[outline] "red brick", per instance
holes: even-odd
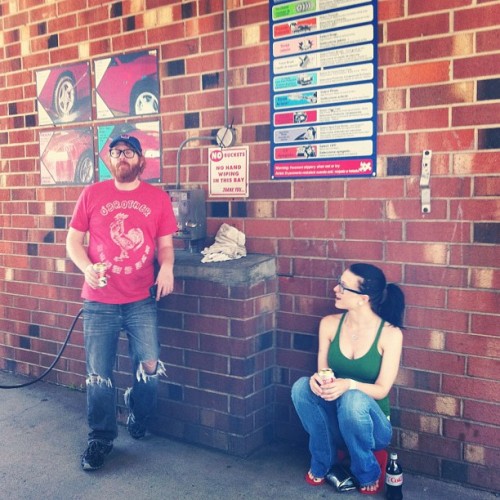
[[[471,237],[471,227],[470,223],[447,222],[433,221],[422,221],[418,222],[406,222],[406,241],[439,242],[470,243]]]
[[[459,460],[462,458],[462,445],[460,442],[443,437],[424,433],[419,433],[418,438],[418,445],[417,449],[426,453],[427,454],[443,457],[450,459]]]
[[[452,114],[452,126],[457,127],[472,125],[484,125],[491,124],[495,125],[498,124],[498,117],[500,113],[500,104],[489,103],[475,106],[459,107],[454,107]]]
[[[472,185],[472,179],[467,177],[443,178],[432,178],[432,172],[431,174],[432,182],[431,180],[432,198],[454,198],[458,197],[463,198],[470,198],[472,190],[471,183]],[[434,161],[431,167],[431,173],[434,169]],[[435,175],[440,175],[437,171]]]
[[[29,17],[28,12],[21,12],[7,16],[3,15],[3,29],[17,28],[21,26],[29,25]]]
[[[454,245],[451,247],[450,262],[451,265],[465,265],[473,267],[480,267],[489,268],[493,262],[500,262],[500,246],[486,245],[481,245],[477,244],[473,246],[468,246]]]
[[[383,243],[376,241],[339,241],[332,237],[333,241],[329,244],[329,257],[333,259],[348,259],[352,261],[364,260],[365,261],[382,261],[384,253]]]
[[[437,62],[433,62],[409,64],[404,66],[400,66],[387,68],[387,87],[409,87],[415,85],[429,84],[449,81],[450,63],[446,61],[441,61]]]
[[[444,267],[440,266],[420,266],[412,264],[407,264],[405,267],[405,283],[411,284],[428,285],[442,287],[445,283],[447,287],[463,287],[467,285],[467,270],[463,268],[455,268],[448,266]]]
[[[410,389],[401,389],[399,391],[399,405],[401,408],[414,409],[422,412],[440,415],[440,414],[458,416],[459,400],[452,397],[447,397],[447,405],[444,405],[441,410],[439,401],[443,397],[439,395]]]
[[[230,100],[231,104],[236,106],[241,105],[247,105],[248,101],[249,93],[251,93],[253,102],[260,102],[267,103],[269,98],[269,84],[262,84],[260,85],[256,85],[248,86],[243,88],[231,90],[230,93]]]
[[[442,388],[443,394],[449,394],[465,398],[469,398],[482,401],[490,402],[500,402],[500,381],[487,380],[468,377],[461,377],[444,374],[443,379]]]
[[[476,49],[478,53],[485,52],[490,52],[494,50],[500,50],[500,29],[494,29],[496,30],[482,31],[476,32]]]
[[[448,110],[445,108],[435,108],[432,112],[432,121],[429,123],[429,114],[427,110],[402,112],[387,113],[387,131],[390,132],[406,130],[411,130],[439,128],[447,128],[449,125]]]
[[[462,57],[473,53],[474,48],[473,41],[473,33],[469,34],[464,34],[456,36],[429,39],[425,39],[421,41],[411,42],[409,46],[409,60],[412,61],[439,59],[443,57]]]
[[[404,7],[402,3],[398,0],[385,0],[378,3],[378,16],[379,22],[388,20],[404,16]]]
[[[500,310],[499,306],[500,296],[497,292],[492,292],[476,290],[466,290],[454,289],[448,291],[448,307],[451,309],[489,313],[496,313]]]
[[[398,241],[402,239],[402,223],[398,221],[372,221],[369,225],[364,221],[345,221],[345,238],[348,240],[370,240],[393,241]]]
[[[377,151],[379,155],[393,155],[400,154],[406,150],[406,138],[405,134],[399,133],[399,134],[377,135]]]
[[[435,243],[433,244],[429,243],[423,244],[402,242],[402,243],[395,242],[393,243],[387,244],[386,257],[389,261],[396,262],[426,263],[433,264],[445,263],[446,253],[444,244]]]
[[[407,62],[406,51],[406,44],[393,44],[388,46],[379,46],[378,53],[378,59],[379,67],[389,66],[390,65],[401,64]]]
[[[256,219],[254,220],[249,220],[245,221],[245,232],[247,237],[260,237],[264,236],[283,237],[290,236],[290,225],[289,221],[283,220],[272,220],[268,221],[263,219]]]
[[[476,288],[482,288],[492,290],[500,290],[500,269],[473,269],[471,273],[471,278],[470,283],[471,287]]]
[[[245,123],[249,124],[254,123],[260,123],[265,122],[270,120],[270,107],[266,104],[257,104],[245,110]]]
[[[470,30],[492,26],[498,26],[500,23],[500,4],[493,2],[492,5],[487,5],[483,7],[475,7],[468,9],[461,9],[454,13],[454,27],[455,31]]]
[[[498,165],[500,161],[500,153],[492,151],[490,152],[458,153],[454,155],[453,172],[456,175],[470,175],[479,174],[498,173]]]
[[[475,487],[489,491],[500,491],[500,477],[499,468],[490,466],[489,464],[498,464],[500,461],[498,454],[491,450],[486,449],[486,463],[489,465],[485,467],[483,466],[469,464],[468,469],[468,479],[467,483]],[[490,455],[494,455],[491,460],[490,459]]]
[[[444,11],[453,10],[460,7],[466,7],[471,4],[471,0],[441,0],[440,2],[436,2],[433,0],[409,0],[408,11],[410,15],[426,13],[436,11]]]
[[[210,106],[219,107],[223,106],[224,100],[224,95],[223,90],[212,90],[210,91],[205,91],[202,93],[188,95],[186,100],[187,104],[187,111],[197,111],[201,109],[206,108],[209,103]]]
[[[297,370],[301,370],[307,373],[312,373],[312,371],[316,369],[315,365],[316,359],[316,355],[311,353],[307,353],[293,350],[278,350],[276,359],[278,366],[293,366]]]
[[[471,321],[471,333],[475,333],[483,335],[500,335],[500,330],[498,327],[498,319],[497,315],[473,314]]]
[[[276,205],[276,216],[279,218],[288,218],[292,219],[299,218],[318,218],[325,219],[326,205],[324,201],[278,201]]]
[[[268,12],[268,7],[267,3],[263,3],[265,4],[255,6],[251,6],[247,8],[230,10],[229,15],[229,23],[232,28],[239,27],[239,26],[244,27],[251,24],[258,23],[267,22],[269,13]]]
[[[463,413],[464,418],[477,422],[481,422],[500,426],[500,408],[498,404],[488,403],[465,399],[463,403],[464,406]]]
[[[450,204],[450,212],[453,214],[460,214],[460,218],[464,220],[485,221],[496,220],[500,220],[500,200],[492,199],[466,199],[464,200],[452,200]]]
[[[135,46],[142,47],[146,44],[146,33],[144,32],[134,33],[136,32],[132,32],[121,35],[111,35],[112,51],[122,52],[129,51],[131,46]]]
[[[88,37],[88,30],[85,26],[68,31],[64,31],[59,34],[59,46],[62,47],[62,46],[76,44],[87,41]]]
[[[454,311],[449,311],[441,309],[421,308],[415,308],[409,305],[406,310],[405,315],[405,323],[407,326],[437,330],[464,332],[468,332],[468,314],[464,312]]]
[[[248,84],[252,84],[267,83],[269,82],[270,74],[269,65],[263,65],[259,66],[251,66],[246,69],[247,79]]]
[[[465,373],[465,357],[445,352],[424,350],[411,349],[405,348],[403,355],[403,366],[417,368],[420,370],[435,371],[441,373],[447,373],[459,375]]]
[[[499,447],[499,436],[498,429],[494,427],[479,424],[473,425],[467,421],[459,420],[443,419],[443,428],[444,436],[459,440],[463,442],[481,444],[487,446]]]
[[[469,357],[468,362],[467,374],[472,377],[489,378],[487,379],[497,380],[500,369],[500,361],[499,357],[500,346],[498,338],[491,337],[481,338],[481,343],[484,348],[480,350],[480,346],[470,346],[474,349],[467,352],[480,351],[478,354],[486,354],[489,358]],[[477,336],[471,337],[470,338],[477,342]],[[490,351],[489,347],[491,344],[493,348]],[[446,341],[450,340],[448,336]],[[495,357],[497,359],[488,359]]]
[[[432,35],[449,33],[450,29],[450,16],[446,13],[434,14],[431,16],[421,16],[417,18],[413,17],[387,23],[387,41],[392,42],[400,40],[407,40],[413,38],[427,37]]]
[[[294,183],[294,199],[326,198],[326,199],[343,197],[344,193],[344,180],[332,180],[326,179],[319,183],[316,181],[303,181],[299,180]]]
[[[77,15],[77,22],[78,26],[87,26],[94,23],[106,21],[109,17],[108,10],[100,5],[99,7],[95,8],[87,8],[78,12]]]
[[[410,134],[410,148],[414,151],[422,151],[428,149],[435,151],[448,151],[469,150],[473,149],[475,135],[473,129],[464,129],[458,130],[454,129],[453,132],[447,131],[425,132],[421,132],[417,134]]]
[[[319,238],[332,239],[330,238],[339,239],[341,236],[341,229],[342,223],[336,220],[327,220],[323,221],[315,220],[304,221],[296,220],[290,223],[290,234],[288,235],[298,238]]]
[[[404,183],[403,179],[371,178],[366,179],[356,179],[356,181],[347,181],[346,184],[347,188],[346,197],[350,199],[358,198],[363,199],[371,198],[369,199],[378,198],[387,199],[400,198],[404,196]]]
[[[440,287],[439,288],[431,287],[433,288],[411,287],[404,286],[405,299],[407,303],[411,303],[413,306],[428,307],[445,307],[446,303],[446,293],[445,289]]]
[[[383,200],[350,200],[333,200],[328,202],[328,213],[327,217],[330,219],[342,220],[351,219],[378,219],[383,209]]]
[[[480,176],[474,178],[474,196],[500,196],[500,177],[478,177]]]
[[[489,54],[487,55],[470,57],[468,58],[455,59],[453,66],[453,79],[468,78],[468,79],[489,76],[493,76],[498,74],[498,54]]]
[[[410,101],[412,108],[423,106],[433,106],[447,104],[453,104],[466,102],[470,103],[474,102],[474,86],[473,82],[457,82],[459,83],[442,84],[411,88],[410,91]]]
[[[378,97],[378,107],[379,111],[402,110],[407,107],[406,104],[406,92],[402,89],[390,89],[380,90],[379,88]]]

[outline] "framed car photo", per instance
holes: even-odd
[[[91,99],[90,66],[89,62],[81,62],[58,67],[36,71],[36,82],[39,125],[54,125],[88,121],[91,120]]]
[[[149,50],[117,55],[95,60],[94,65],[96,95],[96,119],[105,119],[143,115],[153,115],[159,113],[159,98],[158,63],[156,50]]]
[[[94,150],[93,131],[92,127],[80,127],[80,128],[49,130],[42,130],[39,135],[40,153],[40,163],[41,185],[70,184],[90,184],[94,179]]]
[[[132,136],[139,140],[142,148],[142,154],[145,160],[145,169],[141,175],[141,179],[146,182],[155,183],[161,182],[161,147],[160,120],[156,121],[125,123],[99,126],[97,131],[98,151],[98,166],[99,180],[111,179],[109,151],[109,146],[114,138],[124,135]]]

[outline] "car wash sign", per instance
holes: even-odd
[[[243,146],[239,147],[221,148],[219,147],[209,148],[209,197],[241,198],[249,196],[248,185],[248,162],[249,150],[248,146]]]
[[[377,74],[377,2],[357,0],[270,0],[271,122],[271,179],[359,176],[376,176]]]

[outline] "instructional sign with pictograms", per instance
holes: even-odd
[[[269,0],[270,22],[271,126],[271,179],[336,177],[345,176],[376,176],[377,98],[377,0]]]
[[[217,147],[209,148],[209,197],[242,198],[249,196],[248,187],[248,164],[249,150],[248,146],[243,146],[239,147],[223,148]]]

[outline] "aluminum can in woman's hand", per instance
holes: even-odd
[[[105,273],[106,273],[107,268],[106,264],[102,263],[97,263],[93,264],[93,268],[98,275],[98,286],[102,288],[106,286],[107,284],[107,278]]]
[[[334,381],[335,377],[332,369],[328,368],[322,368],[324,369],[320,369],[318,373],[322,381],[322,384],[330,383]]]

